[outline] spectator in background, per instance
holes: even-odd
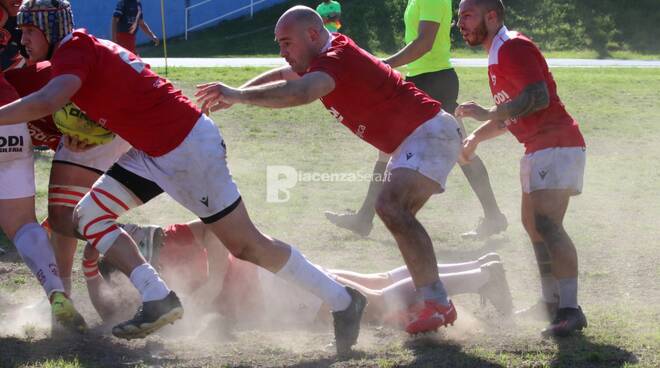
[[[339,2],[332,0],[326,0],[321,3],[317,6],[316,10],[322,18],[326,29],[331,32],[337,32],[341,27],[340,16],[341,18],[341,6]]]
[[[113,14],[112,25],[112,41],[132,52],[136,54],[136,34],[138,26],[150,37],[157,47],[159,44],[159,39],[150,28],[143,18],[142,5],[140,0],[119,0]]]

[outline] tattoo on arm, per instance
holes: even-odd
[[[547,107],[549,103],[549,93],[547,85],[544,81],[528,85],[520,94],[520,95],[511,101],[498,107],[498,110],[504,119],[524,117]]]

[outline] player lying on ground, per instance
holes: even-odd
[[[297,6],[285,12],[276,23],[275,34],[282,55],[290,66],[269,71],[255,78],[240,88],[233,88],[218,82],[199,86],[198,97],[203,109],[218,110],[236,104],[248,104],[273,108],[291,107],[307,104],[320,99],[331,114],[357,136],[391,157],[388,164],[389,179],[380,191],[375,210],[395,239],[425,305],[405,329],[412,334],[431,331],[454,322],[458,316],[438,275],[437,262],[431,238],[415,216],[432,195],[444,192],[448,175],[458,158],[462,139],[456,120],[441,108],[441,104],[402,78],[398,72],[360,48],[347,36],[326,31],[320,16],[309,7]]]
[[[462,156],[469,161],[480,143],[509,131],[525,146],[525,154],[520,162],[520,176],[522,187],[522,221],[532,243],[541,275],[543,300],[524,314],[538,314],[552,318],[551,324],[543,331],[544,335],[564,336],[587,327],[587,320],[578,303],[578,261],[576,248],[562,225],[571,196],[581,194],[586,157],[585,142],[577,123],[566,110],[557,93],[557,86],[545,60],[537,46],[525,36],[517,32],[508,30],[504,24],[505,10],[501,0],[462,0],[459,9],[459,26],[464,39],[471,46],[482,46],[488,53],[488,72],[491,91],[496,105],[486,109],[474,102],[462,103],[456,110],[456,115],[486,122],[465,139]]]
[[[143,254],[170,285],[177,285],[181,292],[190,297],[190,302],[205,312],[221,314],[235,324],[285,328],[295,326],[309,326],[318,321],[326,320],[327,308],[319,298],[299,288],[291,286],[264,270],[231,256],[212,233],[207,230],[199,220],[190,223],[167,226],[164,231],[164,242],[153,247],[140,247]],[[381,324],[387,323],[405,327],[409,321],[410,314],[418,308],[415,288],[407,268],[403,266],[385,273],[365,274],[342,270],[321,269],[342,284],[353,287],[366,295],[369,302],[365,311],[365,320]],[[474,261],[456,264],[438,264],[439,275],[450,295],[470,293],[479,293],[491,302],[500,313],[508,317],[512,312],[511,296],[499,255],[490,253]],[[99,253],[88,245],[84,251],[83,266],[89,294],[93,305],[104,321],[112,321],[126,311],[125,298],[119,297],[125,293],[124,283],[109,277],[112,266],[107,261],[99,260]],[[126,224],[125,228],[132,236],[141,237],[141,230]]]
[[[125,274],[140,293],[143,304],[133,318],[112,328],[114,335],[125,338],[141,338],[182,317],[183,310],[179,299],[141,255],[134,241],[116,221],[119,216],[165,192],[198,216],[236,257],[252,262],[309,291],[332,306],[337,352],[345,355],[357,341],[361,317],[367,299],[355,290],[341,285],[310,264],[294,247],[261,233],[251,221],[227,166],[224,140],[214,122],[169,82],[156,74],[135,55],[109,41],[97,39],[83,30],[73,30],[71,5],[65,0],[33,0],[24,2],[18,15],[18,24],[23,32],[21,41],[33,63],[50,59],[53,69],[51,81],[40,90],[13,103],[0,107],[0,126],[34,120],[53,113],[71,100],[91,119],[129,142],[132,148],[95,182],[92,188],[74,208],[74,224],[77,234],[102,253]],[[63,30],[54,35],[51,29]]]

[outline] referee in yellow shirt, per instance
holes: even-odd
[[[383,60],[394,68],[407,65],[406,80],[411,81],[433,98],[441,102],[444,110],[452,114],[457,106],[457,100],[459,89],[459,81],[450,61],[450,31],[452,24],[452,0],[409,0],[404,15],[406,46],[395,54]],[[506,218],[501,212],[493,193],[486,168],[479,157],[475,156],[470,162],[459,162],[460,166],[483,208],[484,214],[475,229],[462,234],[462,238],[477,239],[484,239],[505,230],[508,226]],[[370,233],[375,215],[374,204],[383,185],[382,181],[372,180],[362,206],[358,212],[339,214],[326,211],[326,218],[336,225],[364,236]],[[374,178],[383,178],[389,156],[381,153],[374,169]],[[465,130],[459,119],[464,137]]]

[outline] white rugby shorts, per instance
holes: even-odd
[[[439,184],[439,192],[443,192],[446,187],[447,178],[451,170],[457,162],[462,145],[462,138],[459,127],[453,116],[442,110],[438,114],[418,127],[412,134],[408,136],[392,154],[387,167],[388,173],[398,168],[406,168],[414,170],[427,177]]]
[[[64,144],[64,136],[62,136],[54,156],[53,162],[57,162],[71,164],[89,169],[96,172],[103,173],[109,169],[119,158],[131,148],[130,144],[117,135],[113,140],[107,143],[99,145],[82,152],[75,152],[68,149]]]
[[[529,193],[540,190],[560,190],[567,189],[572,191],[574,196],[580,194],[582,191],[586,159],[586,147],[555,147],[541,150],[524,155],[520,162],[520,177],[523,193]]]
[[[141,151],[132,148],[118,160],[117,165],[133,174],[152,182],[186,208],[195,214],[205,223],[215,222],[229,213],[240,203],[240,194],[227,165],[226,156],[226,148],[219,129],[210,118],[202,114],[191,131],[178,147],[164,155],[156,157],[151,156]],[[137,194],[136,190],[128,185],[120,178],[114,177],[119,181]]]
[[[17,199],[35,196],[35,186],[34,159],[31,140],[26,123],[0,126],[0,200],[5,199]]]

